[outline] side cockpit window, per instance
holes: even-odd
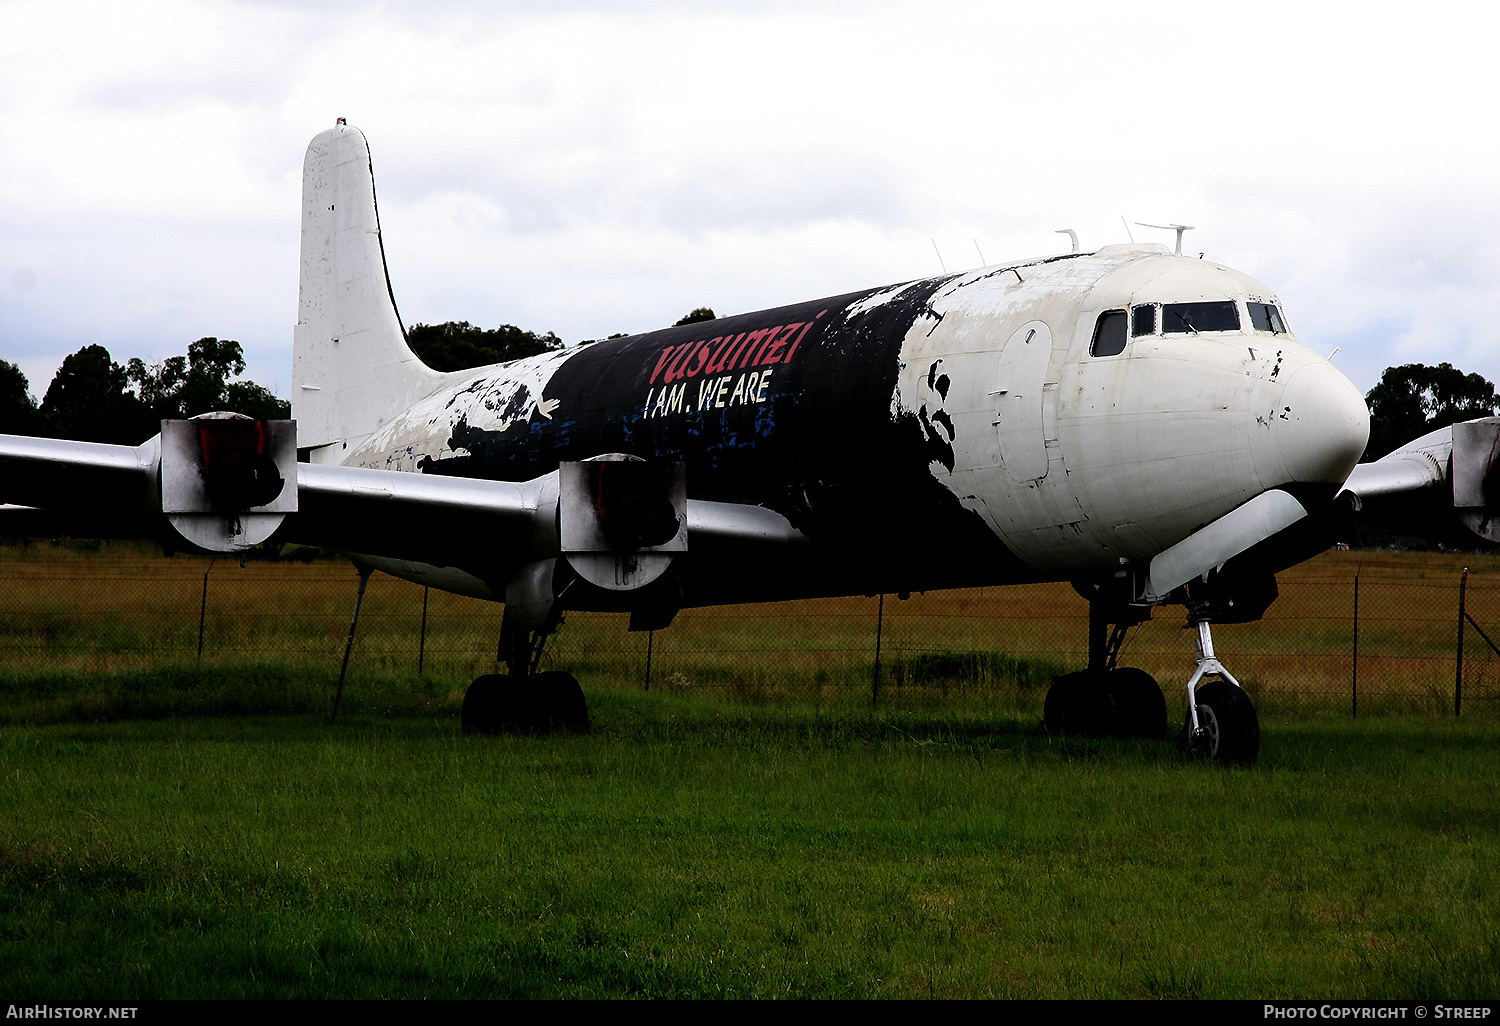
[[[1127,339],[1127,316],[1124,310],[1103,312],[1098,319],[1090,351],[1092,356],[1103,357],[1118,355],[1124,350]]]
[[[1131,315],[1131,333],[1132,337],[1152,335],[1156,333],[1157,306],[1153,304],[1139,305],[1132,308]]]
[[[1280,334],[1287,332],[1281,313],[1276,305],[1267,303],[1249,302],[1247,306],[1252,324],[1255,330]]]
[[[1162,333],[1196,333],[1214,331],[1237,331],[1241,328],[1237,304],[1232,301],[1215,301],[1172,304],[1163,305]]]

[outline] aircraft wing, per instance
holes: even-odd
[[[545,558],[559,554],[560,487],[558,471],[522,483],[294,462],[295,447],[266,448],[287,484],[271,501],[240,509],[225,509],[215,503],[224,493],[183,488],[184,478],[196,484],[213,478],[212,453],[193,438],[173,439],[174,423],[197,429],[202,422],[166,422],[163,434],[137,447],[0,434],[0,529],[0,533],[19,536],[150,537],[175,547],[237,552],[269,538],[449,567],[499,565]],[[686,547],[784,548],[806,541],[782,515],[763,507],[683,498]],[[234,523],[225,529],[205,530],[205,521]]]
[[[157,438],[137,447],[28,436],[0,435],[0,503],[8,504],[0,512],[0,533],[15,537],[38,536],[132,537],[144,534],[153,506],[160,510],[156,482],[160,448]]]
[[[1357,465],[1342,489],[1361,499],[1416,492],[1439,487],[1448,480],[1448,466],[1452,452],[1452,428],[1442,428],[1419,438],[1377,461]]]
[[[1470,533],[1491,542],[1500,542],[1500,515],[1492,516],[1492,500],[1500,500],[1500,473],[1495,466],[1500,450],[1500,417],[1485,417],[1437,429],[1412,441],[1379,460],[1356,466],[1340,493],[1349,497],[1363,514],[1398,531],[1425,535],[1456,520]]]
[[[0,492],[7,502],[25,503],[32,499],[47,501],[56,498],[85,499],[95,489],[102,487],[113,489],[122,494],[147,488],[155,470],[159,449],[155,439],[137,447],[28,436],[0,435],[0,465],[5,470],[0,482]]]

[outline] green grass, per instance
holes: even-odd
[[[0,726],[0,989],[29,998],[354,996],[359,997],[1495,997],[1500,994],[1500,773],[1493,720],[1268,718],[1260,764],[1240,771],[1186,762],[1168,742],[1056,740],[1036,732],[1037,714],[957,692],[943,700],[892,691],[877,712],[858,701],[725,701],[675,693],[590,690],[595,730],[586,736],[462,738],[448,700],[394,677],[331,727],[325,715],[200,716]]]
[[[1264,741],[1259,765],[1238,771],[1186,762],[1169,742],[1054,740],[1036,730],[1048,678],[1083,661],[1083,602],[1064,584],[934,593],[884,601],[881,706],[868,706],[878,600],[864,597],[686,611],[654,637],[653,690],[644,694],[646,636],[628,633],[620,614],[570,614],[544,664],[576,673],[589,696],[596,729],[586,736],[462,738],[456,720],[467,680],[492,669],[499,606],[432,593],[422,677],[417,674],[423,589],[377,574],[370,585],[338,724],[327,719],[353,602],[354,572],[339,562],[216,564],[110,544],[93,552],[41,545],[0,549],[0,988],[28,999],[274,996],[427,997],[555,996],[1500,997],[1499,660],[1469,633],[1463,720],[1451,717],[1458,569],[1472,564],[1467,608],[1484,625],[1500,623],[1500,557],[1330,553],[1281,576],[1282,596],[1262,623],[1216,628],[1217,649],[1261,709]],[[1174,609],[1132,634],[1121,659],[1157,674],[1179,723],[1192,643]],[[1360,720],[1348,719],[1354,573],[1360,573]],[[209,574],[201,666],[197,657],[204,574]]]

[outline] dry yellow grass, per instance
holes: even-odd
[[[179,556],[167,559],[141,546],[109,545],[90,551],[44,544],[0,548],[0,673],[12,677],[38,671],[106,673],[196,662],[204,573],[209,579],[203,642],[204,663],[277,662],[326,666],[336,675],[355,595],[356,572],[342,561],[236,563]],[[1500,640],[1500,558],[1491,555],[1332,551],[1281,575],[1281,597],[1260,623],[1217,627],[1214,637],[1222,660],[1260,702],[1350,707],[1354,579],[1360,580],[1360,708],[1452,711],[1459,572],[1469,565],[1468,608]],[[1086,607],[1066,583],[944,592],[885,599],[881,643],[883,679],[890,688],[1036,689],[1036,674],[1085,662]],[[653,686],[681,689],[723,687],[765,697],[782,691],[864,693],[869,687],[875,644],[877,599],[858,597],[682,611],[673,626],[651,638]],[[629,633],[622,615],[572,613],[548,649],[549,664],[574,671],[588,687],[644,685],[648,637]],[[432,591],[423,662],[427,676],[459,682],[493,669],[500,606]],[[367,592],[352,672],[415,672],[420,654],[423,588],[377,574]],[[1157,675],[1172,699],[1192,669],[1193,643],[1178,608],[1166,608],[1130,635],[1121,660]],[[1500,663],[1471,627],[1466,634],[1465,712],[1484,713],[1494,708]],[[994,653],[986,662],[933,661],[941,653]]]

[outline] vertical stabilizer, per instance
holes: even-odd
[[[369,149],[363,133],[341,122],[312,139],[304,163],[298,319],[294,334],[293,413],[298,425],[298,447],[311,452],[312,462],[338,463],[381,425],[439,386],[446,377],[426,367],[409,349],[389,285],[380,232]]]

